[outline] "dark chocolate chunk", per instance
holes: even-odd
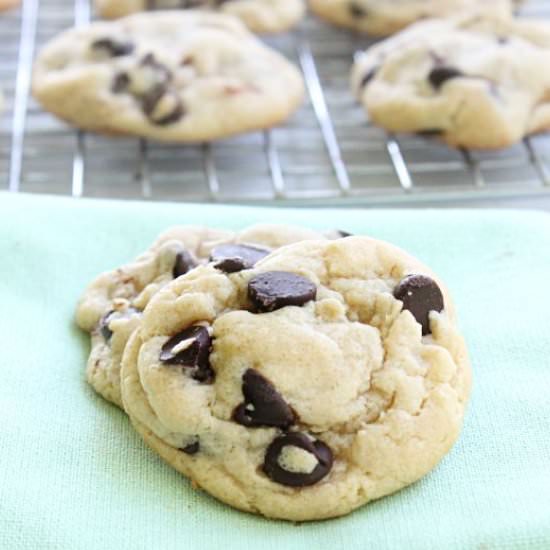
[[[140,66],[152,68],[156,73],[157,81],[167,83],[171,81],[173,77],[172,73],[169,68],[164,65],[158,61],[152,53],[147,54],[140,60]]]
[[[422,137],[437,137],[444,133],[444,130],[436,128],[427,128],[429,129],[425,129],[417,131],[416,134]]]
[[[142,107],[144,112],[152,123],[158,125],[165,126],[179,121],[185,115],[185,110],[179,96],[174,92],[166,88],[164,84],[158,84],[149,90],[142,98]],[[168,110],[159,108],[161,101],[170,102]]]
[[[210,365],[209,358],[211,347],[211,338],[207,328],[200,325],[195,325],[184,330],[169,339],[162,347],[159,357],[160,361],[165,364],[182,366],[193,369],[192,377],[196,380],[202,382],[212,382],[214,375]],[[183,349],[178,349],[179,345],[186,340],[190,340]]]
[[[367,16],[367,10],[362,6],[358,3],[354,1],[351,1],[348,6],[349,14],[354,18],[363,18]]]
[[[293,273],[281,271],[272,271],[261,273],[250,280],[248,286],[248,295],[257,312],[271,312],[286,306],[301,306],[310,301],[315,299],[317,290],[316,286],[308,279],[299,275]]]
[[[360,90],[361,90],[367,86],[373,79],[375,77],[378,70],[378,66],[374,68],[370,69],[363,77],[360,82]]]
[[[280,484],[293,487],[301,487],[313,485],[326,476],[331,470],[333,463],[333,457],[331,449],[325,444],[318,440],[311,441],[305,434],[298,432],[291,432],[278,437],[272,442],[268,448],[264,459],[263,470],[266,475],[273,481]],[[285,446],[293,446],[304,450],[314,455],[317,460],[317,464],[313,470],[309,473],[292,472],[284,469],[278,461]]]
[[[176,278],[187,273],[189,271],[198,265],[198,264],[194,257],[186,250],[183,250],[177,254],[176,257],[172,273],[174,278]]]
[[[260,260],[269,254],[269,250],[248,245],[236,244],[222,244],[213,249],[210,256],[210,261],[214,262],[216,268],[227,273],[234,273],[246,269],[250,269]]]
[[[416,320],[422,327],[422,334],[426,335],[431,332],[430,327],[429,313],[432,311],[441,312],[444,308],[444,300],[442,292],[435,281],[427,276],[415,274],[411,274],[402,279],[394,291],[394,297],[403,302],[403,309],[410,311]]]
[[[446,82],[451,79],[460,77],[465,76],[461,71],[455,68],[443,65],[439,65],[432,69],[428,76],[428,80],[433,87],[438,90]]]
[[[185,447],[181,448],[181,451],[189,455],[193,455],[199,452],[200,448],[200,444],[198,440],[194,442],[185,446]]]
[[[342,230],[336,230],[337,234],[341,235],[340,236],[340,238],[344,238],[354,236],[352,233]]]
[[[253,369],[248,369],[243,376],[242,390],[244,397],[244,403],[240,404],[235,410],[233,414],[233,419],[238,423],[248,427],[270,426],[286,429],[295,422],[295,415],[291,408],[284,400],[271,383],[257,371]]]
[[[100,319],[98,327],[105,341],[109,342],[113,335],[113,331],[108,327],[112,320],[127,318],[136,313],[140,313],[140,311],[135,308],[131,306],[123,310],[112,310],[108,312]]]
[[[114,78],[111,87],[111,91],[114,93],[121,93],[127,89],[130,82],[130,79],[127,73],[121,72],[123,73],[117,73]]]
[[[127,55],[131,54],[134,50],[134,45],[130,42],[125,42],[119,41],[109,38],[103,38],[94,41],[91,46],[94,51],[100,51],[105,52],[112,57],[118,57]]]

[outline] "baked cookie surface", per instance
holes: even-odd
[[[544,69],[550,55],[550,24],[541,21],[477,16],[464,16],[453,19],[421,22],[358,55],[352,73],[352,87],[373,123],[393,132],[415,132],[437,137],[452,146],[485,149],[495,149],[512,145],[524,137],[550,128],[550,73]]]
[[[400,30],[417,21],[428,18],[452,16],[470,8],[484,9],[494,14],[510,15],[515,3],[511,0],[485,0],[481,3],[476,0],[309,0],[310,6],[314,13],[331,23],[375,36],[388,36]]]
[[[369,501],[393,492],[421,478],[439,462],[458,437],[470,386],[470,367],[464,342],[457,328],[453,305],[444,285],[421,263],[392,245],[364,237],[350,237],[329,241],[310,241],[283,247],[258,262],[254,268],[228,273],[209,265],[200,267],[167,285],[147,305],[140,328],[131,336],[124,356],[121,379],[124,406],[133,423],[148,444],[170,464],[215,497],[242,510],[290,520],[313,520],[343,515]]]
[[[285,31],[293,26],[302,18],[305,8],[303,0],[95,0],[96,10],[101,17],[116,18],[142,11],[149,10],[184,9],[203,9],[216,10],[239,17],[252,31],[262,33],[273,33]]]
[[[239,20],[228,15],[198,11],[165,12],[138,14],[111,22],[99,22],[66,31],[47,44],[37,56],[33,77],[33,94],[45,109],[79,128],[106,134],[136,136],[171,142],[200,142],[270,127],[284,121],[300,105],[303,95],[303,81],[298,69],[277,52],[264,45],[249,32]]]
[[[237,233],[197,226],[178,226],[165,231],[148,250],[132,262],[112,271],[102,273],[87,287],[77,306],[76,321],[80,327],[91,335],[91,349],[86,371],[87,379],[94,389],[106,399],[121,407],[120,384],[120,363],[128,339],[141,322],[142,312],[154,294],[171,281],[201,264],[210,261],[227,269],[239,269],[242,265],[251,266],[274,248],[301,240],[322,238],[319,233],[300,227],[259,224]]]

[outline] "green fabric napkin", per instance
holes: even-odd
[[[0,194],[0,549],[210,549],[214,550],[405,549],[550,549],[550,217],[532,212],[299,210],[110,202]],[[318,228],[336,227],[381,238],[402,246],[434,268],[447,281],[454,295],[473,361],[474,389],[461,440],[435,471],[415,485],[395,495],[373,503],[345,518],[302,525],[272,521],[238,512],[191,488],[188,482],[149,451],[133,431],[123,413],[96,396],[84,381],[84,366],[88,351],[88,339],[75,328],[72,318],[75,303],[86,283],[101,271],[120,265],[147,247],[159,231],[173,224],[203,223],[235,229],[259,221],[300,224]]]

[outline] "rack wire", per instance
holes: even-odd
[[[368,39],[307,18],[296,32],[266,40],[296,62],[302,68],[307,90],[307,103],[285,126],[197,146],[166,145],[133,138],[110,138],[89,134],[69,127],[40,109],[30,94],[33,57],[41,45],[65,28],[88,23],[93,15],[89,0],[23,0],[21,10],[0,15],[0,85],[4,90],[7,109],[0,121],[0,188],[18,191],[110,198],[313,205],[369,205],[447,203],[511,197],[550,197],[550,138],[547,134],[530,138],[505,151],[483,153],[452,149],[421,137],[389,135],[370,124],[349,90],[349,72],[353,53],[368,46]],[[524,8],[525,15],[550,18],[550,1],[532,0]]]

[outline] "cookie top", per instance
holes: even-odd
[[[120,362],[127,341],[131,334],[140,325],[142,313],[152,296],[168,283],[203,263],[210,261],[219,269],[228,271],[251,267],[274,248],[302,240],[323,238],[318,232],[299,227],[267,224],[258,224],[237,233],[198,226],[176,226],[162,233],[152,246],[135,260],[117,269],[99,275],[86,289],[77,306],[76,322],[84,330],[91,333],[92,343],[87,369],[87,379],[96,391],[108,400],[121,406],[120,389]]]
[[[417,21],[428,18],[453,16],[470,8],[481,9],[494,14],[509,15],[515,3],[513,0],[485,0],[481,3],[477,0],[321,0],[309,0],[312,11],[333,24],[367,33],[373,36],[388,36],[400,30]]]
[[[419,132],[438,137],[453,146],[487,149],[509,146],[527,135],[550,128],[550,73],[544,69],[550,56],[550,24],[541,21],[473,16],[464,16],[453,19],[421,22],[373,47],[357,57],[353,70],[352,87],[374,123],[394,132]]]
[[[124,406],[137,430],[165,460],[219,499],[243,510],[291,520],[313,520],[346,514],[362,504],[402,488],[429,472],[449,449],[459,434],[470,385],[470,369],[465,345],[457,328],[453,304],[444,286],[429,269],[403,251],[388,244],[364,237],[350,237],[329,241],[310,241],[283,247],[258,262],[254,268],[226,274],[210,265],[198,268],[167,285],[148,303],[141,326],[131,337],[124,356],[121,380]]]
[[[274,33],[284,31],[290,28],[300,20],[304,13],[304,0],[233,0],[229,1],[219,0],[95,0],[96,9],[101,17],[110,18],[116,18],[146,10],[186,9],[199,9],[217,10],[240,18],[252,31],[262,33]]]
[[[249,32],[240,21],[228,15],[198,11],[179,11],[136,14],[113,22],[99,22],[69,30],[56,37],[41,50],[36,61],[33,78],[33,93],[43,107],[65,120],[81,128],[108,134],[132,135],[173,142],[200,142],[273,126],[283,121],[300,105],[303,95],[303,80],[297,69],[281,55],[264,45]]]

